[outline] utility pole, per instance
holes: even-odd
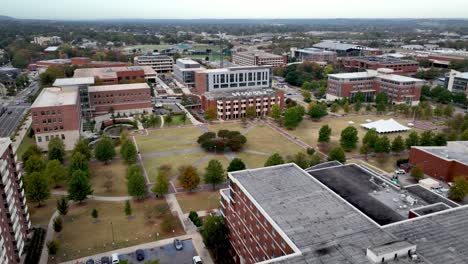
[[[114,245],[115,241],[114,234],[113,225],[112,221],[110,221],[112,236],[112,240]]]

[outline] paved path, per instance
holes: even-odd
[[[164,127],[165,119],[163,115],[159,115],[160,120],[161,118],[161,123],[160,128],[163,128]]]
[[[47,243],[52,240],[53,240],[55,232],[53,228],[53,224],[54,220],[59,214],[58,210],[57,212],[56,210],[49,221],[46,233],[46,238],[45,238],[39,263],[48,263],[48,252]]]
[[[244,152],[252,154],[260,155],[269,156],[272,154],[270,153],[263,152],[252,150],[244,150]]]
[[[176,103],[177,106],[183,111],[184,111],[187,116],[192,123],[194,125],[199,126],[197,125],[202,125],[203,123],[194,118],[194,116],[182,105],[178,103]]]
[[[24,138],[28,130],[31,125],[32,121],[32,117],[29,115],[26,120],[24,125],[20,131],[19,129],[18,135],[19,136],[15,137],[15,141],[13,142],[12,143],[13,148],[16,150],[19,146]]]

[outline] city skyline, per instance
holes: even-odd
[[[254,1],[240,0],[228,8],[217,8],[226,6],[219,1],[211,0],[190,1],[184,0],[176,0],[169,2],[142,0],[132,1],[130,6],[126,0],[102,0],[98,1],[82,0],[78,7],[70,1],[49,0],[45,1],[20,0],[4,2],[0,10],[0,14],[22,19],[89,20],[112,19],[235,19],[289,18],[294,19],[302,18],[309,19],[320,18],[324,19],[343,18],[467,18],[465,11],[468,7],[468,2],[461,0],[451,0],[445,1],[427,0],[403,1],[405,0],[383,1],[360,0],[358,4],[350,6],[345,0],[331,0],[324,4],[300,0],[293,0],[283,4],[274,4],[270,1],[262,0]],[[29,8],[21,8],[25,6]]]

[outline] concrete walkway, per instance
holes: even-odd
[[[13,148],[16,150],[19,146],[25,137],[28,130],[31,125],[32,121],[32,117],[29,115],[26,120],[24,125],[20,131],[19,129],[18,135],[19,136],[15,137],[15,141],[13,142],[12,143]]]
[[[197,125],[202,125],[203,123],[194,118],[192,114],[182,105],[178,103],[176,103],[177,106],[183,111],[184,111],[187,116],[192,123],[194,125],[199,126]]]

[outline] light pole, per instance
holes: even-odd
[[[113,225],[112,221],[110,221],[112,236],[113,245],[115,243],[114,234]]]

